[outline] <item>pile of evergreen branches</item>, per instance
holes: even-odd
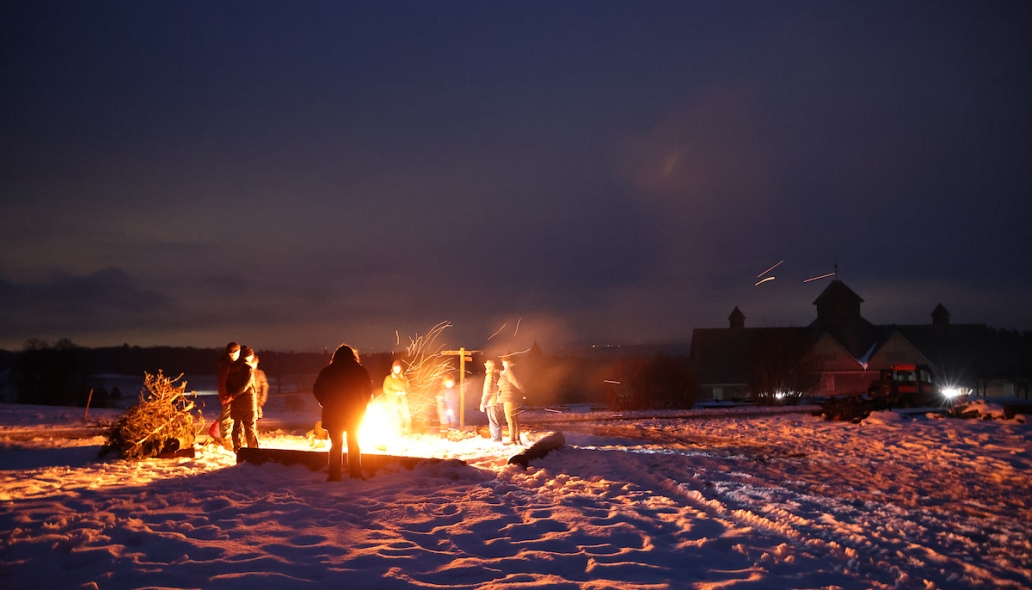
[[[160,370],[156,375],[145,373],[144,389],[141,393],[139,402],[129,408],[107,432],[107,441],[99,453],[101,457],[116,452],[126,459],[138,460],[176,452],[182,449],[192,448],[196,432],[204,426],[203,417],[192,413],[196,406],[194,402],[186,397],[186,381],[176,384],[182,376],[171,378],[164,376]]]

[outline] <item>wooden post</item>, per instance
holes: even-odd
[[[460,348],[458,351],[458,430],[465,430],[465,349]]]
[[[87,420],[89,408],[92,399],[92,395],[94,390],[91,388],[89,393],[87,402],[84,415],[83,422],[85,423]]]
[[[472,361],[472,353],[481,351],[467,350],[461,347],[457,350],[451,350],[441,351],[445,355],[455,355],[459,356],[460,372],[459,384],[460,392],[460,411],[459,415],[460,423],[460,430],[464,430],[465,424],[464,416],[465,412],[465,398],[464,385],[465,363]]]

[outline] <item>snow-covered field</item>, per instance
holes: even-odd
[[[477,437],[452,442],[433,437],[410,438],[389,451],[463,460],[381,471],[367,481],[325,482],[325,475],[300,467],[236,465],[232,453],[206,445],[195,459],[94,462],[100,438],[25,438],[27,428],[81,427],[81,411],[0,405],[0,588],[393,588],[397,587],[470,588],[514,587],[593,588],[1027,587],[1032,586],[1032,428],[1014,421],[880,419],[861,425],[823,422],[805,414],[584,422],[563,425],[568,445],[523,470],[505,463],[514,450]],[[303,435],[266,433],[264,447],[311,448]],[[536,425],[533,439],[548,433],[543,425]]]

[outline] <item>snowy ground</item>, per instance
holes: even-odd
[[[7,588],[215,588],[410,587],[455,588],[528,587],[568,588],[885,587],[1031,587],[1032,543],[1032,428],[1018,422],[942,420],[875,420],[863,425],[829,423],[804,415],[579,422],[562,426],[569,445],[523,470],[505,463],[514,450],[477,437],[454,442],[426,436],[404,440],[388,451],[464,460],[380,472],[369,480],[325,483],[325,475],[300,467],[236,465],[232,454],[209,445],[195,459],[93,462],[101,438],[24,439],[25,428],[81,425],[81,411],[0,405],[0,586]],[[310,449],[303,435],[266,433],[264,446]]]

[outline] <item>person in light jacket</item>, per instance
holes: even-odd
[[[437,392],[436,399],[439,425],[439,429],[442,434],[458,427],[458,399],[459,395],[452,378],[448,377],[443,380],[441,389]]]
[[[499,376],[499,396],[503,404],[504,414],[508,424],[510,435],[510,444],[521,445],[520,426],[518,418],[518,409],[523,397],[524,392],[523,387],[518,379],[514,361],[511,356],[502,358],[503,369]]]
[[[411,413],[408,400],[408,394],[410,386],[409,380],[404,373],[401,361],[395,360],[392,365],[391,373],[384,380],[382,388],[385,398],[385,404],[393,419],[397,424],[401,433],[406,435],[411,433],[412,425]]]
[[[263,408],[268,399],[269,385],[268,379],[266,373],[258,367],[259,360],[257,355],[254,360],[255,368],[255,385],[257,408],[257,418],[263,418]]]
[[[482,398],[480,405],[480,411],[486,413],[489,421],[489,428],[492,440],[496,442],[502,442],[502,425],[506,418],[504,406],[499,394],[499,373],[493,360],[485,360],[485,374]]]

